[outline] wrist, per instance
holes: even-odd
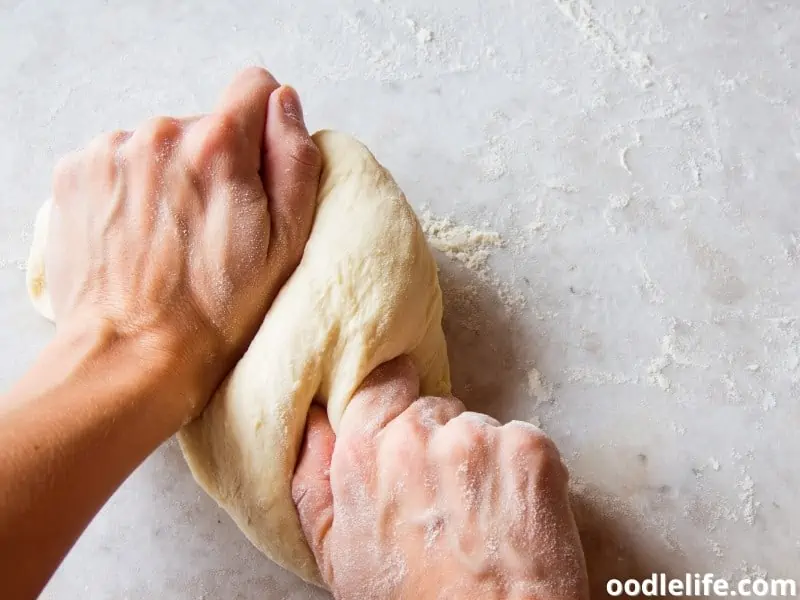
[[[135,393],[138,402],[154,404],[151,408],[171,430],[170,435],[197,414],[214,390],[209,391],[198,355],[201,344],[182,344],[168,331],[152,331],[120,332],[116,325],[105,319],[86,319],[59,324],[57,333],[49,348],[54,360],[62,365],[62,377],[93,377],[92,373],[98,369],[105,370],[113,381],[109,381],[112,387],[122,386]],[[195,352],[181,349],[193,347]]]

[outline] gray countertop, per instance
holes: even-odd
[[[798,388],[800,384],[800,124],[800,6],[792,2],[579,0],[397,2],[367,0],[294,2],[0,1],[0,390],[12,385],[53,332],[26,302],[23,270],[36,209],[48,194],[51,170],[57,157],[106,129],[131,128],[154,113],[185,114],[208,110],[225,82],[242,66],[261,63],[300,91],[311,127],[347,130],[365,141],[394,175],[429,224],[440,219],[499,234],[501,242],[488,246],[486,269],[440,253],[447,308],[446,324],[457,391],[472,408],[539,423],[555,438],[572,470],[576,503],[597,598],[607,578],[709,571],[731,579],[751,575],[800,578]],[[294,598],[325,597],[259,556],[218,507],[196,487],[174,441],[170,441],[137,470],[96,518],[44,592],[44,598]]]

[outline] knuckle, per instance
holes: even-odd
[[[487,438],[487,430],[488,426],[486,422],[476,417],[475,413],[463,413],[454,419],[453,422],[458,429],[460,434],[464,439],[469,441],[471,445],[483,444]]]
[[[180,134],[181,126],[179,120],[169,117],[157,117],[148,121],[139,128],[131,139],[135,140],[135,144],[147,151],[154,151],[159,152],[172,146]]]
[[[205,145],[214,151],[223,151],[228,149],[232,146],[239,134],[239,128],[237,123],[232,116],[224,113],[209,117],[204,139]]]
[[[526,453],[559,454],[552,440],[543,432],[534,426],[524,423],[514,421],[504,426],[504,435],[511,447],[520,452]]]
[[[408,427],[416,427],[427,432],[435,428],[439,423],[439,417],[440,407],[444,399],[428,396],[417,399],[403,415],[405,421],[409,421]]]
[[[53,174],[54,182],[57,183],[71,177],[74,170],[74,166],[77,158],[76,153],[68,153],[58,159],[53,170]]]
[[[504,426],[503,436],[509,456],[523,460],[534,466],[536,470],[543,474],[566,475],[566,470],[557,447],[553,441],[543,432],[531,424],[515,421]]]
[[[78,172],[82,154],[76,150],[61,157],[56,163],[53,170],[52,188],[53,190],[53,203],[60,204],[63,198],[62,194],[74,187]]]
[[[459,427],[460,431],[459,436],[469,448],[471,448],[482,445],[486,439],[485,427],[471,420],[463,420]]]
[[[380,445],[381,452],[390,454],[394,456],[407,456],[415,453],[422,443],[429,437],[430,429],[427,424],[417,418],[408,417],[405,413],[394,420],[378,434],[377,438]]]
[[[93,139],[89,146],[89,150],[104,156],[114,154],[130,135],[129,132],[118,130],[104,133]]]
[[[540,485],[550,488],[555,487],[559,487],[566,484],[569,478],[567,469],[557,452],[548,452],[540,456],[537,466],[540,474]]]
[[[240,71],[238,75],[238,78],[257,81],[270,82],[273,78],[271,74],[267,70],[262,67],[256,66],[249,66]]]
[[[420,421],[429,430],[442,426],[460,414],[464,413],[466,409],[461,401],[453,397],[445,397],[425,396],[415,401],[410,409]]]
[[[97,138],[92,144],[89,154],[89,159],[91,166],[99,172],[105,173],[111,178],[119,161],[120,153],[123,146],[130,137],[130,133],[124,131],[118,130],[103,134]]]
[[[206,116],[198,125],[197,134],[192,143],[191,153],[196,163],[202,166],[206,166],[217,162],[220,157],[231,154],[238,144],[238,138],[240,133],[238,124],[230,115],[224,113]]]
[[[446,459],[456,463],[461,463],[466,458],[485,448],[488,444],[488,428],[485,423],[481,423],[474,419],[466,418],[462,414],[448,422],[441,430],[441,439],[445,449],[444,453]]]

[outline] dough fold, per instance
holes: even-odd
[[[321,131],[313,136],[323,156],[323,166],[314,225],[299,266],[280,291],[252,343],[199,418],[185,426],[178,435],[185,458],[196,480],[231,516],[254,545],[279,564],[313,583],[322,584],[312,553],[306,544],[291,496],[291,484],[311,400],[325,404],[335,432],[355,390],[375,367],[402,354],[409,354],[419,370],[423,395],[442,395],[450,392],[449,366],[442,326],[442,301],[435,262],[411,207],[391,176],[362,144],[341,132]],[[47,203],[38,216],[28,273],[29,293],[36,309],[52,319],[44,274],[44,231],[49,217]]]

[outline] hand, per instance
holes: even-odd
[[[226,90],[215,113],[184,119],[156,117],[132,132],[121,131],[100,136],[83,149],[64,158],[56,168],[45,266],[58,330],[99,330],[112,344],[122,339],[134,339],[138,347],[170,358],[174,371],[184,373],[198,388],[186,398],[186,419],[197,414],[252,339],[277,291],[299,261],[312,224],[321,158],[304,124],[299,99],[293,89],[282,86],[264,69],[252,68],[240,73]]]
[[[419,398],[419,381],[411,362],[403,357],[382,366],[367,379],[344,414],[338,437],[334,436],[323,409],[314,406],[309,415],[306,436],[293,483],[293,494],[302,526],[323,577],[337,598],[492,599],[588,599],[588,582],[581,546],[568,498],[568,475],[555,446],[539,429],[527,423],[515,422],[502,426],[490,417],[465,411],[463,404],[455,398]]]

